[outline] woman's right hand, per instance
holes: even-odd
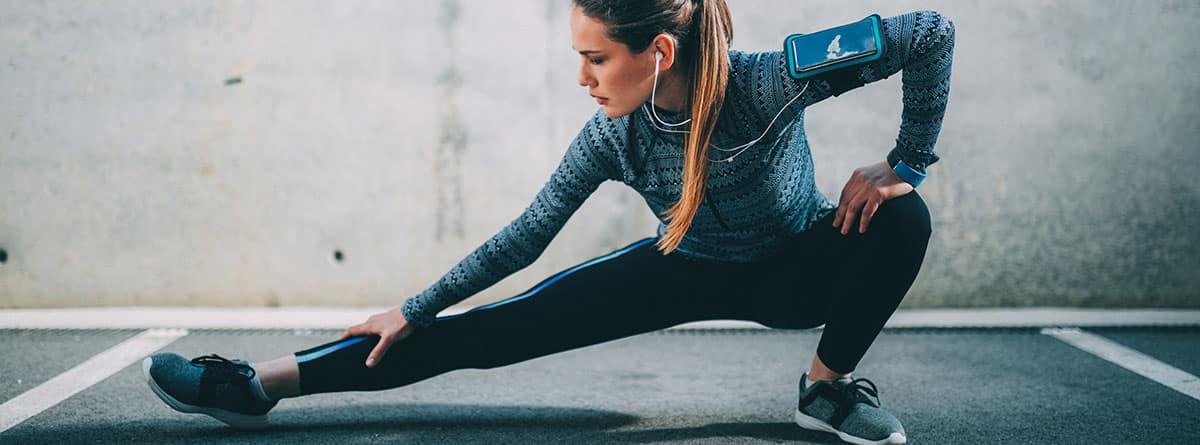
[[[373,368],[383,357],[392,344],[409,336],[416,327],[406,320],[399,307],[388,311],[370,316],[367,321],[347,328],[342,334],[339,340],[361,335],[378,335],[381,339],[370,353],[365,363],[366,367]]]

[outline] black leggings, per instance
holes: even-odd
[[[379,390],[403,386],[458,369],[490,369],[556,353],[701,320],[726,319],[754,321],[771,328],[802,329],[825,325],[817,350],[818,357],[830,369],[844,374],[854,370],[914,281],[922,264],[931,232],[930,214],[923,201],[915,191],[882,203],[864,235],[857,232],[858,220],[846,236],[832,225],[832,212],[810,229],[786,240],[786,247],[773,256],[749,263],[699,261],[674,254],[664,256],[654,247],[655,237],[646,238],[558,273],[519,295],[455,315],[438,317],[432,327],[415,329],[409,336],[393,344],[375,368],[364,367],[365,358],[378,342],[378,335],[359,336],[296,352],[302,394],[357,390]]]

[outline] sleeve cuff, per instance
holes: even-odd
[[[412,297],[405,301],[401,308],[401,311],[407,321],[411,324],[420,328],[429,328],[432,324],[433,320],[429,320],[422,316],[416,308],[414,299],[417,297]]]

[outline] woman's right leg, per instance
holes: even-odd
[[[460,314],[438,318],[432,327],[418,330],[392,345],[380,363],[373,368],[364,367],[365,358],[378,341],[377,335],[356,337],[296,352],[302,395],[353,390],[376,390],[400,387],[457,369],[491,369],[559,352],[662,329],[685,322],[709,319],[746,319],[747,312],[737,303],[736,281],[711,277],[730,278],[731,263],[714,263],[686,259],[677,254],[663,256],[653,244],[658,238],[647,238],[558,273],[519,295]]]

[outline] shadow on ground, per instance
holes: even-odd
[[[272,412],[272,424],[268,429],[256,431],[237,431],[206,416],[180,413],[172,418],[128,421],[117,424],[95,423],[55,427],[56,442],[105,442],[159,443],[165,441],[195,443],[295,443],[311,441],[323,443],[405,442],[469,444],[474,443],[649,443],[699,440],[714,443],[777,441],[824,444],[842,444],[834,435],[803,430],[793,423],[711,423],[688,427],[677,426],[689,420],[683,416],[668,416],[658,419],[645,419],[619,412],[566,407],[497,405],[417,404],[348,405],[278,409]],[[27,429],[4,437],[12,443],[33,443],[46,439],[45,431]],[[672,424],[667,428],[654,428],[657,422]]]

